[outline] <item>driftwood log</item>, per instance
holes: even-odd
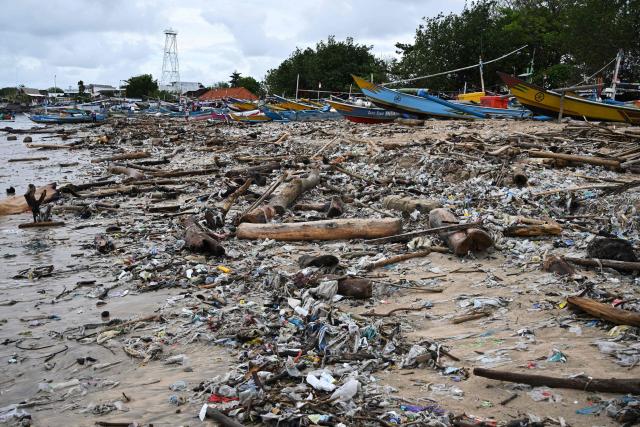
[[[561,378],[548,376],[518,373],[511,371],[504,371],[481,368],[474,368],[473,373],[478,376],[496,380],[527,384],[534,386],[545,386],[553,388],[564,388],[581,390],[589,392],[606,392],[624,394],[636,394],[640,393],[640,379],[620,379],[612,378],[608,379],[586,378]]]
[[[312,170],[307,178],[295,178],[280,187],[277,193],[273,194],[269,202],[266,207],[256,207],[245,214],[241,217],[240,222],[245,223],[266,223],[273,217],[272,213],[280,215],[284,214],[289,207],[305,192],[313,188],[319,184],[320,180],[319,170]]]
[[[393,256],[386,258],[370,263],[365,266],[365,270],[371,271],[377,268],[415,258],[425,257],[434,252],[444,253],[448,253],[449,249],[445,247],[429,247],[428,249],[424,249],[419,251],[402,254]]]
[[[627,310],[617,308],[610,305],[601,303],[592,299],[581,297],[568,297],[567,301],[571,307],[577,308],[591,315],[618,325],[628,325],[638,327],[640,327],[640,313],[634,312]]]
[[[372,297],[372,282],[368,279],[356,277],[348,277],[346,278],[342,278],[338,280],[338,294],[351,298],[360,299],[366,299]]]
[[[493,238],[485,231],[478,228],[468,228],[470,229],[459,231],[445,232],[439,233],[440,238],[445,241],[454,254],[461,256],[466,255],[469,251],[476,252],[484,251],[493,245]],[[429,223],[432,228],[458,223],[458,220],[452,212],[443,208],[431,210],[429,217]]]
[[[24,213],[30,211],[31,209],[25,197],[21,195],[16,195],[0,200],[0,216]],[[46,190],[46,194],[42,202],[43,204],[56,199],[59,196],[55,182],[42,187],[35,188],[35,192],[34,197],[39,199]]]
[[[549,235],[560,235],[562,232],[562,228],[558,223],[552,222],[543,222],[536,224],[519,223],[511,225],[504,229],[503,234],[508,237],[529,237]]]
[[[394,210],[409,214],[417,210],[422,213],[427,213],[434,209],[442,207],[441,203],[437,201],[428,199],[421,198],[407,197],[392,195],[384,198],[382,202],[384,208],[387,209]]]
[[[294,223],[270,224],[263,224],[243,223],[238,226],[236,236],[241,239],[271,239],[285,241],[335,240],[382,237],[398,233],[401,229],[401,220],[386,218],[382,219],[341,219]]]
[[[532,157],[557,159],[577,163],[582,163],[610,167],[616,169],[620,169],[621,165],[620,161],[612,159],[608,159],[600,157],[579,155],[541,151],[529,151],[529,156]]]
[[[128,167],[120,166],[112,166],[108,168],[109,172],[113,174],[120,174],[128,176],[130,178],[137,180],[146,179],[145,174],[140,170]]]

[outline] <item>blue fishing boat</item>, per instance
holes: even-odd
[[[480,105],[456,102],[448,101],[432,95],[429,95],[424,89],[420,89],[416,92],[418,96],[451,109],[458,111],[464,114],[469,114],[481,118],[517,118],[521,119],[533,116],[532,115],[531,111],[523,108],[500,108],[488,107]]]
[[[85,123],[105,121],[107,117],[105,114],[97,113],[88,113],[87,111],[75,109],[68,109],[66,110],[60,110],[53,113],[45,112],[42,114],[35,114],[27,115],[28,118],[34,122],[42,124],[64,124]]]
[[[406,113],[414,115],[420,118],[432,118],[430,117],[453,119],[471,119],[469,120],[484,118],[479,114],[472,114],[450,106],[435,102],[423,97],[404,93],[377,85],[359,77],[352,75],[355,82],[360,88],[364,95],[371,99],[374,103],[380,107],[401,113]]]
[[[379,123],[387,123],[392,121],[401,116],[401,114],[395,111],[386,110],[382,108],[361,106],[350,103],[342,102],[334,100],[327,100],[328,104],[348,120],[353,122],[360,123],[374,124]]]

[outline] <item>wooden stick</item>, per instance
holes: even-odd
[[[479,221],[465,224],[457,224],[432,228],[428,229],[405,233],[383,238],[367,240],[365,243],[372,244],[395,243],[408,241],[416,237],[444,232],[462,230],[482,225],[483,224]]]
[[[63,226],[66,224],[62,221],[41,221],[43,222],[25,223],[21,224],[18,226],[20,229],[31,228],[39,228],[52,227]]]
[[[640,313],[638,313],[613,307],[610,305],[601,303],[591,299],[582,297],[568,297],[567,302],[572,306],[580,309],[598,318],[603,319],[615,324],[620,325],[640,326]]]
[[[478,376],[496,380],[528,384],[534,386],[545,386],[553,388],[563,388],[574,389],[591,392],[607,392],[621,394],[636,394],[640,393],[640,379],[620,379],[612,378],[608,379],[586,378],[560,378],[548,376],[518,373],[510,371],[504,371],[481,368],[474,368],[473,373]]]
[[[371,271],[377,268],[415,258],[424,257],[428,256],[432,252],[446,253],[450,252],[448,248],[444,247],[430,247],[430,248],[414,252],[403,254],[393,256],[376,261],[365,266],[365,270]]]
[[[49,158],[47,157],[29,157],[27,158],[16,158],[8,159],[8,162],[25,162],[32,161],[49,160]]]
[[[243,223],[238,226],[236,236],[241,239],[272,239],[286,241],[335,240],[381,237],[391,235],[401,230],[401,221],[397,219],[342,219],[306,222],[274,224],[263,224]]]
[[[480,312],[463,315],[457,316],[451,319],[452,324],[458,324],[473,320],[474,320],[489,316],[490,313],[487,311],[482,311],[484,312]]]
[[[439,234],[440,238],[445,241],[454,254],[461,256],[466,255],[469,251],[476,252],[484,251],[493,245],[492,237],[485,231],[479,228],[469,228],[463,231],[441,232]],[[451,211],[441,208],[432,210],[429,214],[429,225],[433,228],[441,227],[446,223],[458,223],[456,216]]]
[[[622,163],[618,160],[608,159],[592,156],[577,155],[562,153],[558,153],[542,151],[536,151],[532,150],[528,152],[530,157],[547,158],[558,159],[578,163],[583,163],[611,167],[615,169],[619,169]]]
[[[554,222],[548,222],[550,223],[536,224],[514,224],[504,229],[503,234],[508,237],[525,237],[549,235],[560,235],[562,232],[562,227],[558,224]]]
[[[640,262],[621,261],[605,259],[589,258],[563,257],[566,260],[579,265],[593,267],[608,267],[620,270],[629,271],[640,271]]]
[[[122,160],[137,159],[150,157],[149,153],[145,151],[139,151],[137,152],[130,152],[112,156],[100,158],[92,159],[90,163],[96,163],[113,161]]]

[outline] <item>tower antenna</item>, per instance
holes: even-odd
[[[177,31],[170,28],[164,31],[165,37],[164,53],[162,69],[162,75],[159,83],[164,86],[175,84],[178,91],[181,95],[182,91],[180,80],[177,44]]]

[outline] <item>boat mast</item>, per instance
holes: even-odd
[[[618,82],[618,77],[619,69],[623,54],[623,50],[619,49],[616,59],[616,64],[613,77],[612,86],[612,100],[615,100],[616,94],[616,86]]]
[[[483,75],[483,66],[482,57],[480,57],[479,60],[479,66],[481,85],[481,91],[484,92],[485,92],[485,87]]]

